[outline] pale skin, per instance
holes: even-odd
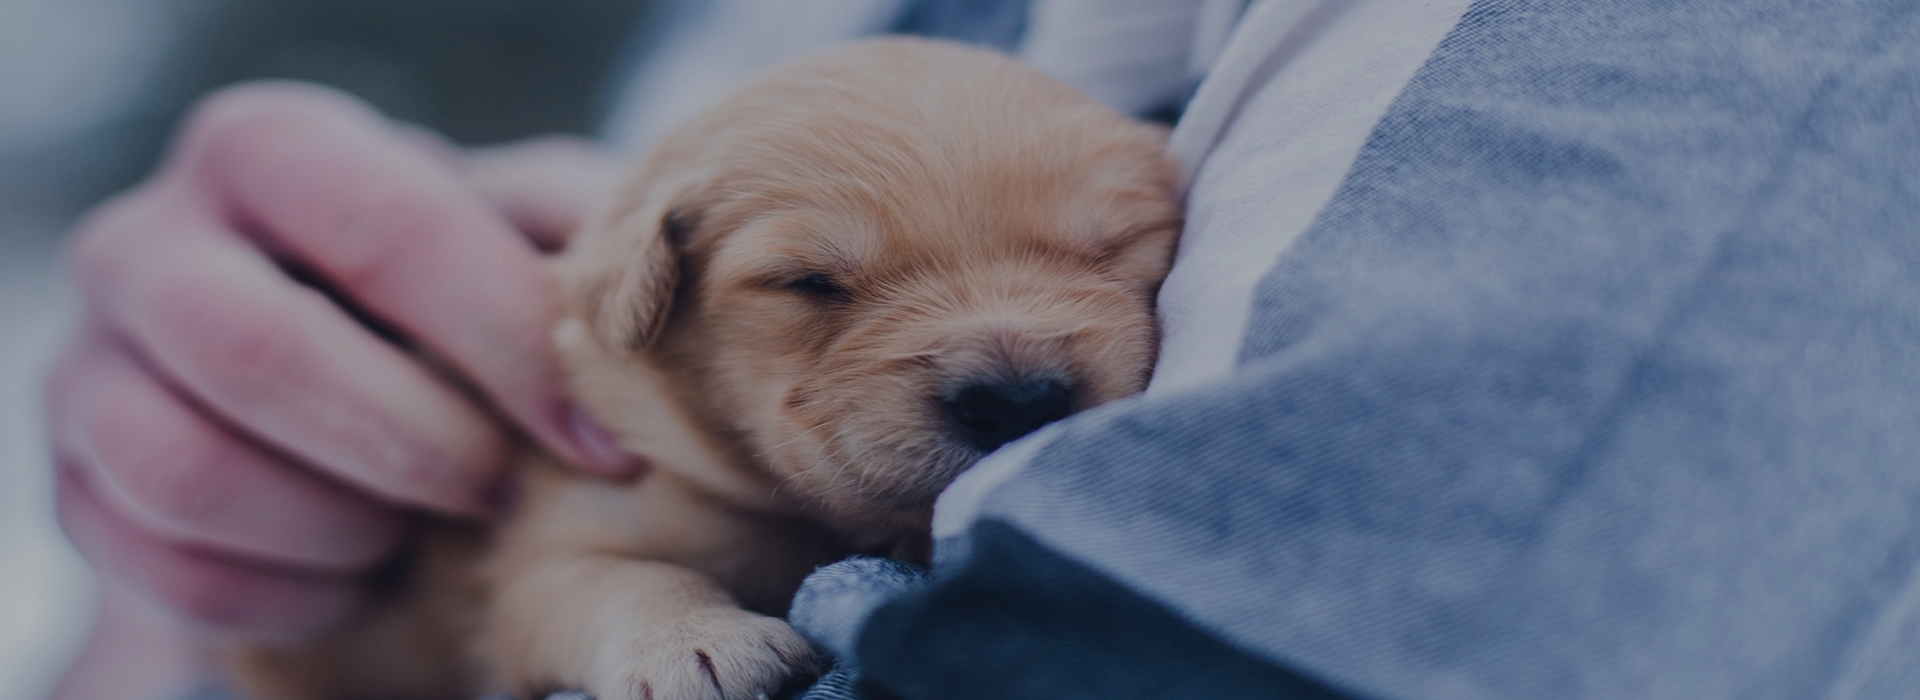
[[[69,258],[85,303],[80,330],[47,385],[62,525],[102,578],[102,606],[87,645],[53,695],[57,699],[148,700],[176,694],[205,679],[209,643],[224,636],[287,640],[309,637],[337,622],[362,601],[367,576],[408,540],[408,512],[483,519],[499,509],[499,479],[516,442],[531,439],[588,474],[629,479],[643,468],[573,406],[547,339],[559,307],[541,253],[557,247],[620,173],[617,165],[581,143],[553,139],[465,152],[384,118],[343,94],[296,84],[257,84],[218,92],[195,110],[162,165],[148,181],[97,208],[77,227]],[[301,279],[316,280],[393,332],[378,333]]]

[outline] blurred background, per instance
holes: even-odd
[[[136,181],[153,165],[172,128],[195,99],[218,86],[247,79],[286,78],[323,82],[356,94],[398,118],[425,125],[463,143],[488,143],[553,132],[590,133],[608,96],[609,81],[629,61],[647,18],[644,0],[0,0],[0,700],[37,700],[77,644],[88,618],[92,590],[83,565],[68,550],[53,521],[40,400],[41,380],[70,323],[74,300],[62,277],[58,254],[61,238],[88,206]]]

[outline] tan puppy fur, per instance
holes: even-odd
[[[1179,216],[1162,130],[1131,122],[997,54],[932,42],[884,39],[820,55],[775,72],[673,133],[556,264],[569,304],[556,338],[580,401],[656,469],[625,486],[575,477],[539,454],[526,459],[521,506],[484,547],[479,534],[443,529],[427,543],[427,563],[391,601],[333,639],[300,650],[247,649],[239,666],[247,687],[265,698],[460,697],[495,688],[525,693],[580,687],[602,700],[750,699],[817,670],[812,650],[777,616],[810,568],[855,551],[923,553],[931,506],[941,488],[989,449],[1055,414],[1000,419],[1005,395],[1067,411],[1084,409],[1143,389],[1155,350],[1151,303],[1170,262]]]

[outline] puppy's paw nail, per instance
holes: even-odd
[[[666,700],[683,698],[705,700],[765,700],[795,677],[817,672],[819,665],[811,646],[784,622],[737,609],[727,609],[694,616],[669,629],[637,635],[618,665],[589,688],[599,700]]]

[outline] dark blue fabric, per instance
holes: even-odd
[[[870,668],[867,680],[883,695],[934,700],[1021,698],[1109,700],[1261,698],[1271,700],[1334,700],[1347,697],[1233,648],[1157,604],[1033,541],[1016,527],[986,521],[974,527],[975,556],[996,566],[962,570],[939,586],[907,594],[873,615],[857,654]]]
[[[987,501],[982,522],[1011,526],[1045,551],[1164,609],[1242,654],[1371,698],[1920,698],[1920,378],[1920,4],[1908,0],[1816,1],[1490,0],[1477,3],[1393,105],[1324,214],[1261,285],[1236,375],[1211,387],[1113,406],[1078,417]],[[906,698],[943,697],[938,684],[1038,677],[1097,645],[978,664],[968,678],[900,648],[977,649],[1023,644],[1028,631],[979,624],[1059,597],[1022,589],[1032,557],[1007,553],[985,525],[941,545],[933,588],[881,609],[860,643],[866,670]],[[1113,682],[1168,683],[1191,670],[1173,662],[1124,665]],[[1035,683],[995,697],[1053,697],[1058,688]],[[1241,115],[1233,128],[1259,128],[1258,115]]]
[[[794,598],[788,620],[798,632],[815,644],[838,655],[850,655],[861,627],[876,608],[887,600],[925,585],[929,577],[926,569],[909,563],[869,556],[857,556],[819,568],[808,576]]]

